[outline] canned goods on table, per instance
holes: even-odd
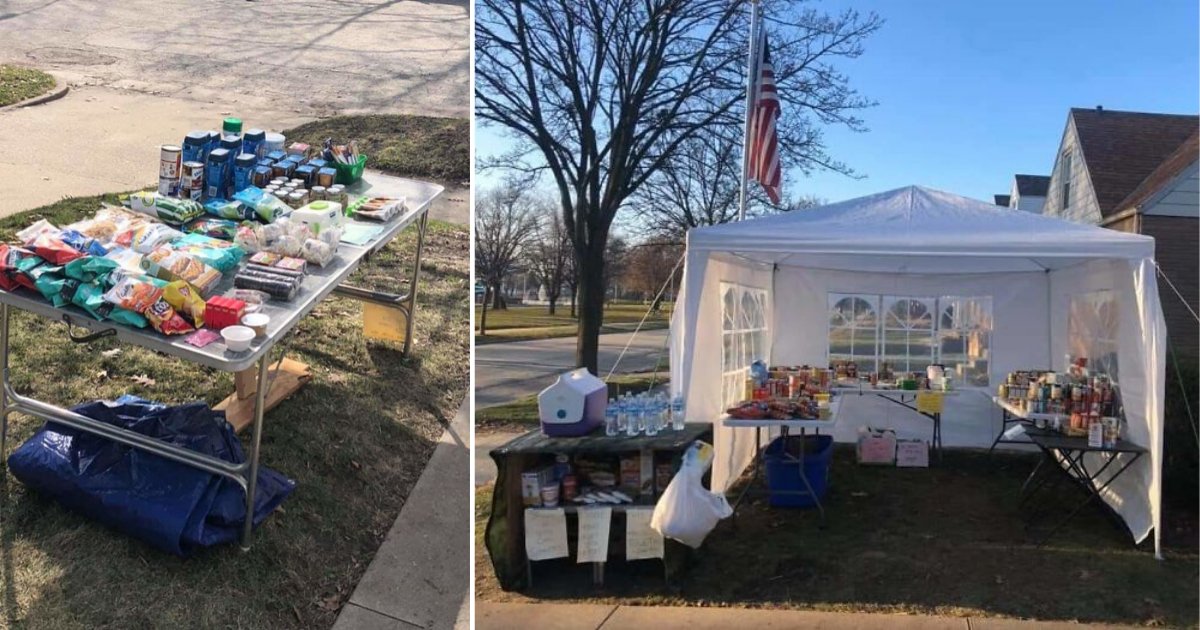
[[[181,173],[179,189],[179,197],[199,201],[203,198],[205,185],[204,173],[205,171],[205,166],[202,162],[196,161],[185,161],[181,166]]]
[[[177,179],[180,175],[180,168],[182,152],[181,147],[174,145],[162,145],[160,149],[160,168],[159,177]]]

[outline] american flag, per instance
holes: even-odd
[[[776,121],[780,115],[780,105],[777,94],[769,49],[764,32],[756,80],[754,86],[755,92],[750,124],[749,161],[749,178],[760,183],[773,203],[780,203],[781,181],[781,172]]]

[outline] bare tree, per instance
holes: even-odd
[[[485,291],[480,321],[480,334],[486,334],[487,304],[491,296],[499,298],[503,280],[513,270],[536,226],[527,194],[520,186],[509,183],[484,192],[479,196],[475,208],[475,272],[484,283]]]
[[[632,246],[626,258],[627,263],[624,275],[626,287],[641,295],[642,300],[650,299],[654,300],[650,307],[651,311],[658,311],[661,303],[660,291],[671,278],[676,268],[676,264],[683,253],[683,248],[679,242],[651,241]]]
[[[627,241],[622,236],[613,236],[607,243],[604,256],[605,264],[603,275],[603,285],[606,296],[611,291],[612,299],[620,299],[622,287],[619,282],[622,278],[626,268],[627,256],[629,249]]]
[[[747,4],[725,0],[479,0],[476,4],[476,113],[480,120],[506,128],[518,142],[499,160],[507,167],[527,172],[546,172],[552,179],[577,262],[580,325],[575,362],[595,372],[605,293],[605,256],[611,227],[619,209],[699,131],[716,126],[740,126],[743,115],[748,27]],[[786,111],[779,127],[784,163],[803,172],[818,168],[850,171],[826,153],[819,125],[835,123],[862,130],[854,111],[872,105],[848,87],[847,78],[830,65],[829,59],[861,55],[861,42],[882,24],[874,13],[864,18],[851,10],[835,18],[802,7],[802,0],[763,0],[762,7],[770,35],[778,89]]]
[[[551,201],[548,205],[539,204],[537,214],[538,227],[529,247],[527,257],[529,268],[545,291],[548,303],[548,314],[555,314],[557,301],[561,295],[570,267],[569,260],[575,257],[572,244],[561,217]]]

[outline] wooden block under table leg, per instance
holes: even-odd
[[[235,392],[215,407],[216,410],[225,411],[227,419],[236,431],[240,432],[254,423],[254,409],[257,390],[257,367],[235,373]],[[268,366],[268,388],[264,406],[264,414],[297,391],[313,377],[307,364],[285,358],[276,370],[274,362]]]

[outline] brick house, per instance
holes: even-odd
[[[1193,310],[1200,311],[1200,277],[1197,270],[1200,253],[1200,116],[1104,110],[1100,109],[1071,109],[1051,174],[1043,214],[1117,230],[1149,235],[1156,239],[1156,261]],[[1199,357],[1200,325],[1160,275],[1159,290],[1171,344],[1179,354]]]

